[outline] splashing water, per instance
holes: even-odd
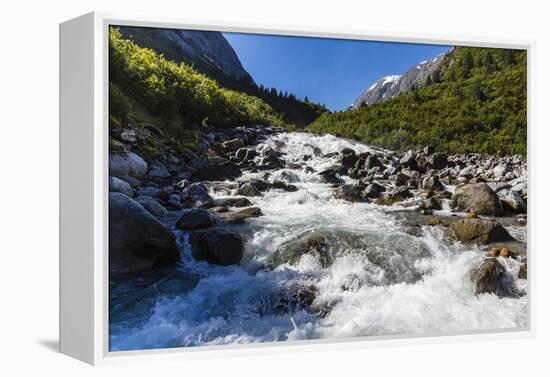
[[[136,320],[133,311],[120,312],[110,327],[110,347],[112,351],[120,350],[313,339],[396,334],[431,334],[445,332],[512,328],[527,326],[527,295],[516,298],[500,298],[491,294],[474,295],[474,287],[467,273],[485,257],[485,253],[475,246],[449,242],[441,227],[422,227],[418,235],[407,234],[406,224],[394,214],[395,209],[366,203],[353,203],[334,199],[331,186],[322,182],[317,174],[300,169],[281,169],[273,174],[272,179],[289,179],[299,189],[295,192],[272,189],[262,196],[250,198],[254,206],[260,207],[264,215],[240,226],[240,231],[249,236],[242,265],[224,267],[193,260],[187,234],[183,232],[177,234],[184,258],[177,273],[194,278],[183,280],[187,283],[165,292],[162,285],[146,297],[150,304],[147,314]],[[315,136],[303,133],[286,133],[270,137],[265,143],[272,148],[285,154],[286,162],[304,163],[318,172],[338,162],[322,155],[349,147],[359,152],[387,153],[381,150],[333,136]],[[326,266],[318,255],[304,254],[296,264],[282,264],[272,269],[266,268],[275,253],[309,234],[322,234],[330,240],[332,263]],[[310,303],[313,310],[284,298],[295,287],[309,287],[314,293]],[[516,278],[520,263],[512,259],[499,259]],[[516,279],[520,290],[526,291],[526,280]],[[245,173],[244,179],[256,177],[262,173]],[[521,237],[525,228],[514,228],[513,232]],[[303,155],[311,155],[310,159],[303,161]]]

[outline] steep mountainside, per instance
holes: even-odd
[[[410,68],[404,75],[393,75],[382,77],[374,83],[358,97],[353,101],[352,108],[357,108],[363,104],[368,105],[381,102],[392,98],[398,95],[406,93],[410,91],[414,88],[419,88],[425,85],[428,79],[438,71],[447,54],[442,54],[431,59],[423,61]]]
[[[243,84],[254,84],[253,80],[249,74],[243,67],[237,55],[231,46],[220,32],[210,31],[188,30],[155,28],[120,26],[119,30],[124,38],[132,40],[141,47],[150,48],[164,55],[167,59],[178,62],[184,62],[192,66],[200,72],[207,74],[225,86],[234,87]]]
[[[242,65],[236,53],[221,32],[137,27],[117,26],[123,38],[131,40],[139,46],[149,48],[162,55],[169,60],[190,65],[197,71],[217,81],[222,87],[243,92],[261,99],[267,103],[274,109],[282,114],[284,121],[303,129],[327,109],[323,106],[298,99],[291,93],[284,93],[274,88],[267,88],[257,85]]]
[[[445,56],[436,75],[428,76],[423,87],[416,88],[385,101],[333,114],[323,114],[308,127],[310,131],[354,138],[363,142],[397,150],[415,149],[430,144],[443,151],[454,153],[475,152],[500,155],[527,154],[527,56],[524,50],[495,49],[467,47],[457,47]]]

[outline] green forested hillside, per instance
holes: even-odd
[[[168,38],[162,33],[162,29],[141,27],[122,26],[118,27],[123,39],[131,40],[140,47],[150,48],[168,59],[177,63],[185,63],[197,71],[215,80],[222,87],[245,93],[261,99],[282,115],[284,121],[303,129],[322,113],[328,110],[323,106],[299,99],[295,95],[272,88],[257,85],[248,73],[240,79],[230,76],[222,70],[212,61],[207,61],[189,53],[174,41]],[[195,43],[187,39],[186,43]]]
[[[180,135],[193,124],[207,124],[219,127],[229,127],[258,124],[281,126],[285,125],[281,115],[259,98],[219,86],[217,82],[196,71],[189,65],[173,63],[151,49],[141,48],[131,41],[123,39],[117,28],[111,28],[109,38],[110,120],[113,127],[127,122],[129,116],[137,117],[143,120],[155,119],[160,127],[176,136]]]
[[[398,96],[390,100],[357,109],[322,115],[307,128],[312,132],[327,133],[353,138],[366,143],[399,150],[415,148],[430,144],[443,151],[460,153],[465,152],[477,152],[491,154],[527,154],[527,59],[525,51],[466,47],[456,47],[445,59],[440,71],[429,77],[424,86],[409,93]]]

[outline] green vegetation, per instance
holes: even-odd
[[[324,106],[312,103],[307,100],[299,100],[294,94],[280,91],[275,88],[268,88],[261,85],[256,85],[250,76],[246,76],[239,80],[227,74],[217,66],[205,62],[196,56],[185,51],[175,42],[163,36],[160,29],[124,26],[118,29],[124,39],[132,40],[138,46],[152,49],[166,58],[177,63],[184,63],[201,73],[217,81],[220,86],[257,97],[268,104],[281,115],[285,123],[294,125],[299,128],[304,128],[313,121],[322,113],[328,111]],[[186,42],[192,44],[196,42],[190,39]]]
[[[110,125],[114,127],[127,124],[130,118],[136,118],[143,122],[152,122],[177,138],[184,138],[193,124],[207,124],[224,128],[246,125],[258,124],[280,126],[286,126],[281,115],[259,98],[222,87],[214,80],[196,71],[188,65],[175,63],[166,59],[152,50],[140,47],[131,41],[123,39],[118,29],[111,27],[109,36],[110,118]]]
[[[456,47],[445,59],[439,72],[431,76],[423,87],[381,103],[368,106],[362,106],[358,109],[322,115],[307,128],[310,132],[329,133],[396,150],[416,149],[426,145],[433,145],[439,150],[455,153],[475,152],[500,155],[520,153],[526,156],[527,144],[527,62],[526,52],[520,50]]]

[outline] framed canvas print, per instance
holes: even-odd
[[[272,348],[344,346],[440,339],[521,336],[532,333],[529,213],[528,157],[530,44],[504,41],[426,39],[421,36],[367,35],[353,31],[262,29],[233,25],[201,25],[90,13],[60,25],[61,156],[60,351],[90,363],[167,355],[181,356],[206,350],[211,354]]]

